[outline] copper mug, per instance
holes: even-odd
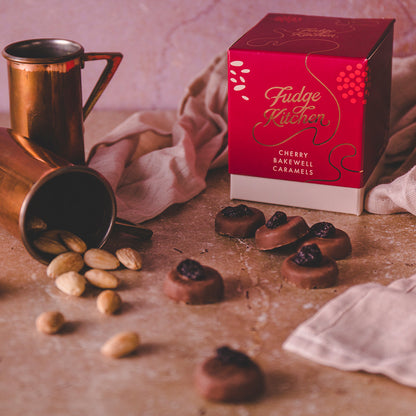
[[[76,164],[84,164],[85,160],[83,133],[83,123],[114,74],[122,58],[122,53],[85,53],[83,47],[77,42],[61,39],[47,39],[32,39],[13,43],[5,47],[2,53],[8,63],[9,94],[11,127],[14,131],[69,161]],[[107,64],[85,104],[82,104],[81,70],[84,66],[84,62],[105,59]]]
[[[88,247],[101,247],[107,241],[116,219],[116,204],[114,195],[108,182],[96,171],[86,166],[75,165],[63,159],[10,129],[0,127],[0,224],[8,231],[21,239],[28,252],[36,259],[47,264],[53,256],[39,250],[34,243],[37,233],[31,226],[32,219],[39,218],[51,229],[68,230],[80,236],[86,243]]]

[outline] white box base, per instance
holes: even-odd
[[[384,151],[363,188],[354,188],[290,181],[233,174],[230,174],[230,199],[237,199],[303,208],[359,215],[363,212],[364,206],[364,199],[366,191],[376,185],[377,181],[383,170],[385,163],[385,151]]]
[[[296,207],[360,215],[363,210],[364,196],[366,187],[360,188],[352,188],[290,181],[248,176],[232,174],[230,176],[230,198]]]

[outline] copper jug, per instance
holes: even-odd
[[[83,122],[110,81],[121,61],[123,55],[119,53],[85,53],[83,47],[77,42],[61,39],[50,39],[32,39],[13,43],[5,47],[2,53],[7,60],[8,66],[9,92],[11,127],[17,133],[33,141],[56,154],[75,164],[83,164],[85,160],[83,132]],[[106,60],[107,64],[84,106],[82,102],[81,70],[86,61],[101,60]]]

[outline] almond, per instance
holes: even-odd
[[[62,274],[71,271],[78,272],[84,267],[84,262],[81,254],[73,252],[66,252],[59,255],[52,260],[49,264],[46,271],[47,275],[52,278],[55,278]]]
[[[98,269],[109,270],[113,270],[119,267],[120,263],[116,256],[105,250],[93,248],[86,251],[84,255],[84,260],[87,265],[92,268]]]
[[[97,308],[101,313],[110,315],[114,313],[120,309],[122,302],[121,298],[117,292],[110,290],[105,290],[98,295],[97,300]]]
[[[47,311],[39,315],[36,320],[36,327],[38,331],[47,334],[54,334],[58,332],[62,327],[65,322],[63,314],[58,311]]]
[[[56,278],[55,283],[56,287],[66,294],[73,296],[81,296],[85,289],[86,281],[84,277],[78,273],[74,271],[70,271],[60,275]]]
[[[131,270],[140,270],[142,267],[142,259],[141,254],[137,251],[129,247],[125,247],[127,248],[122,248],[117,250],[116,252],[116,256],[120,262],[122,264],[127,268]]]
[[[129,331],[119,333],[107,340],[101,348],[101,353],[106,356],[113,358],[120,358],[130,354],[134,352],[138,347],[140,343],[140,339],[137,333]]]
[[[47,225],[45,222],[45,221],[38,217],[32,217],[28,220],[27,228],[31,231],[43,231],[47,229]]]
[[[87,250],[87,246],[85,242],[78,236],[68,231],[63,230],[59,232],[59,236],[63,242],[66,247],[70,250],[79,253],[83,253]]]
[[[68,250],[63,244],[56,240],[45,235],[41,235],[33,241],[34,246],[39,250],[45,253],[56,255],[66,252]]]
[[[58,229],[51,229],[44,231],[42,234],[42,236],[47,237],[56,241],[62,243],[62,242],[59,235],[62,230]]]
[[[100,269],[89,269],[84,275],[88,282],[93,285],[100,288],[105,289],[115,289],[118,285],[119,281],[118,278],[108,271]]]

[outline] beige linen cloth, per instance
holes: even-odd
[[[97,145],[92,148],[88,160],[88,165],[102,174],[108,180],[116,195],[118,216],[136,223],[140,223],[156,216],[173,204],[186,202],[202,191],[206,186],[205,178],[209,169],[226,165],[228,156],[227,149],[227,121],[228,115],[227,102],[227,58],[225,54],[215,58],[208,68],[195,78],[189,86],[178,111],[144,111],[135,113],[112,131]]]
[[[390,122],[390,136],[387,148],[384,155],[384,172],[379,180],[379,184],[373,188],[366,194],[365,209],[369,212],[377,214],[388,214],[402,212],[409,212],[416,216],[416,56],[393,59],[392,92],[392,100]]]

